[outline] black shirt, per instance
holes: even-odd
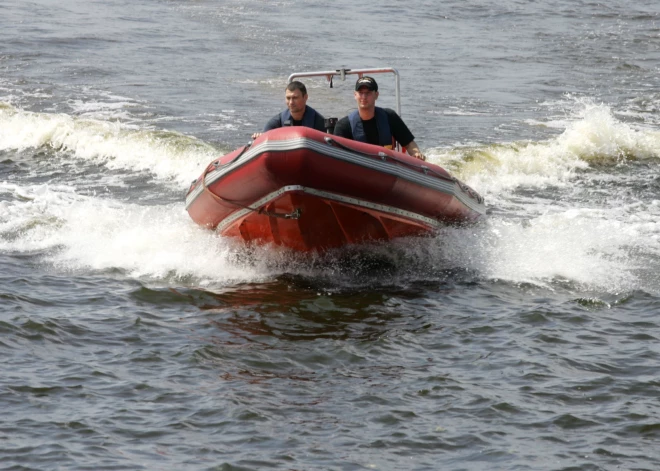
[[[391,133],[397,141],[404,147],[414,140],[414,136],[398,114],[394,110],[387,108],[383,108],[387,115]],[[380,141],[375,117],[369,120],[362,120],[364,130],[368,143],[378,145]],[[351,139],[353,139],[353,134],[348,116],[340,119],[335,126],[334,135]]]

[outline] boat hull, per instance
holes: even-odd
[[[186,200],[186,208],[194,221],[225,236],[237,237],[249,243],[270,243],[301,251],[324,250],[367,241],[385,241],[400,237],[431,234],[443,225],[473,222],[485,215],[483,199],[440,167],[420,161],[398,152],[333,136],[306,127],[288,127],[273,130],[260,136],[250,147],[243,147],[211,163],[190,188]]]

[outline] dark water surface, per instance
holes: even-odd
[[[370,4],[251,0],[62,2],[4,0],[0,5],[0,353],[4,359],[0,384],[0,470],[655,470],[660,469],[660,178],[660,4],[654,1],[610,2],[419,1]],[[401,73],[403,116],[425,153],[485,196],[491,214],[475,228],[447,228],[433,238],[343,249],[324,256],[301,256],[270,248],[247,249],[195,226],[183,209],[186,186],[212,158],[241,145],[284,105],[283,90],[289,73],[341,68],[394,67]],[[341,117],[353,108],[352,81],[309,80],[310,104],[327,116]],[[393,84],[382,78],[379,105],[394,107]]]

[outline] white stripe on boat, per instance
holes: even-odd
[[[305,149],[330,157],[401,178],[414,183],[454,196],[463,204],[477,213],[485,214],[485,207],[463,191],[457,180],[451,177],[438,176],[433,170],[429,169],[430,174],[418,173],[425,166],[421,165],[416,169],[409,168],[409,163],[395,164],[400,162],[397,157],[386,155],[383,159],[376,156],[363,155],[355,151],[351,151],[326,143],[303,137],[284,140],[277,140],[267,141],[251,148],[237,159],[206,174],[205,185],[208,187],[218,179],[266,152],[280,152]],[[203,190],[203,185],[200,185],[186,197],[186,210]]]
[[[250,213],[259,209],[288,192],[302,192],[322,198],[333,200],[342,203],[382,212],[416,221],[430,226],[434,228],[439,228],[443,225],[434,219],[394,207],[375,203],[355,198],[306,187],[299,185],[290,185],[282,187],[278,190],[267,195],[243,209],[234,212],[218,224],[216,231],[220,232],[237,220]]]

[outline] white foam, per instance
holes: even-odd
[[[55,269],[86,273],[92,271],[123,270],[128,276],[136,278],[187,280],[191,283],[219,286],[244,281],[258,281],[269,276],[268,272],[253,265],[243,264],[237,256],[238,248],[235,244],[195,225],[180,204],[161,206],[144,206],[80,195],[71,187],[43,185],[24,187],[0,182],[0,194],[10,197],[0,202],[0,251],[45,252],[45,260]]]
[[[555,280],[566,280],[615,292],[630,289],[657,291],[657,282],[645,280],[647,257],[660,257],[660,201],[636,201],[630,196],[609,194],[605,206],[602,193],[591,203],[587,193],[580,197],[581,185],[596,178],[616,189],[623,175],[613,176],[607,169],[623,161],[660,159],[660,133],[652,129],[634,127],[617,119],[608,106],[580,100],[565,119],[563,133],[546,141],[467,146],[449,149],[435,149],[430,160],[444,166],[484,195],[489,206],[496,209],[496,214],[477,230],[448,230],[441,249],[458,265],[474,269],[488,278],[550,285]],[[554,188],[547,194],[552,200],[545,199],[539,191],[549,186]]]
[[[428,151],[431,161],[447,168],[476,189],[487,195],[501,195],[515,188],[543,188],[549,186],[564,187],[573,180],[577,171],[587,169],[592,163],[615,163],[630,159],[660,159],[660,132],[647,129],[637,129],[616,119],[608,106],[581,102],[569,120],[564,122],[566,127],[560,135],[547,141],[510,143],[459,147],[448,149],[439,148]]]
[[[178,187],[185,186],[192,178],[197,177],[202,168],[218,153],[216,149],[200,140],[174,132],[158,131],[143,129],[118,122],[74,117],[65,114],[33,113],[14,108],[8,104],[0,105],[0,150],[20,150],[45,147],[66,152],[69,157],[98,163],[112,169],[124,169],[131,172],[140,171],[148,172],[164,182],[171,182]]]
[[[75,115],[95,113],[101,111],[112,111],[123,110],[130,106],[134,106],[133,103],[121,101],[109,102],[104,102],[95,100],[91,101],[76,100],[72,100],[68,102]]]
[[[280,252],[267,248],[246,257],[239,243],[218,237],[193,223],[180,205],[146,206],[80,195],[72,187],[41,185],[25,187],[5,182],[0,184],[0,250],[44,253],[44,260],[54,269],[78,273],[123,271],[128,277],[180,284],[220,287],[242,282],[261,282],[285,272],[327,276],[325,269],[289,260]],[[660,201],[617,208],[615,212],[584,208],[551,211],[526,220],[506,218],[491,218],[474,228],[446,228],[436,239],[400,240],[396,247],[405,254],[396,263],[410,264],[418,256],[422,263],[446,268],[459,267],[475,271],[480,277],[552,287],[559,280],[614,292],[636,289],[656,290],[635,273],[649,254],[660,258]],[[406,265],[397,267],[406,272]]]
[[[660,257],[660,242],[657,235],[660,231],[660,211],[636,221],[630,214],[624,217],[615,217],[602,211],[581,208],[558,211],[523,221],[504,218],[491,218],[479,227],[471,229],[448,229],[435,242],[439,245],[435,252],[447,258],[451,264],[476,271],[485,278],[550,287],[559,282],[567,282],[585,289],[601,289],[614,293],[637,289],[659,291],[656,286],[639,277],[638,269],[646,265],[645,258],[650,254]],[[653,240],[648,240],[651,233]]]

